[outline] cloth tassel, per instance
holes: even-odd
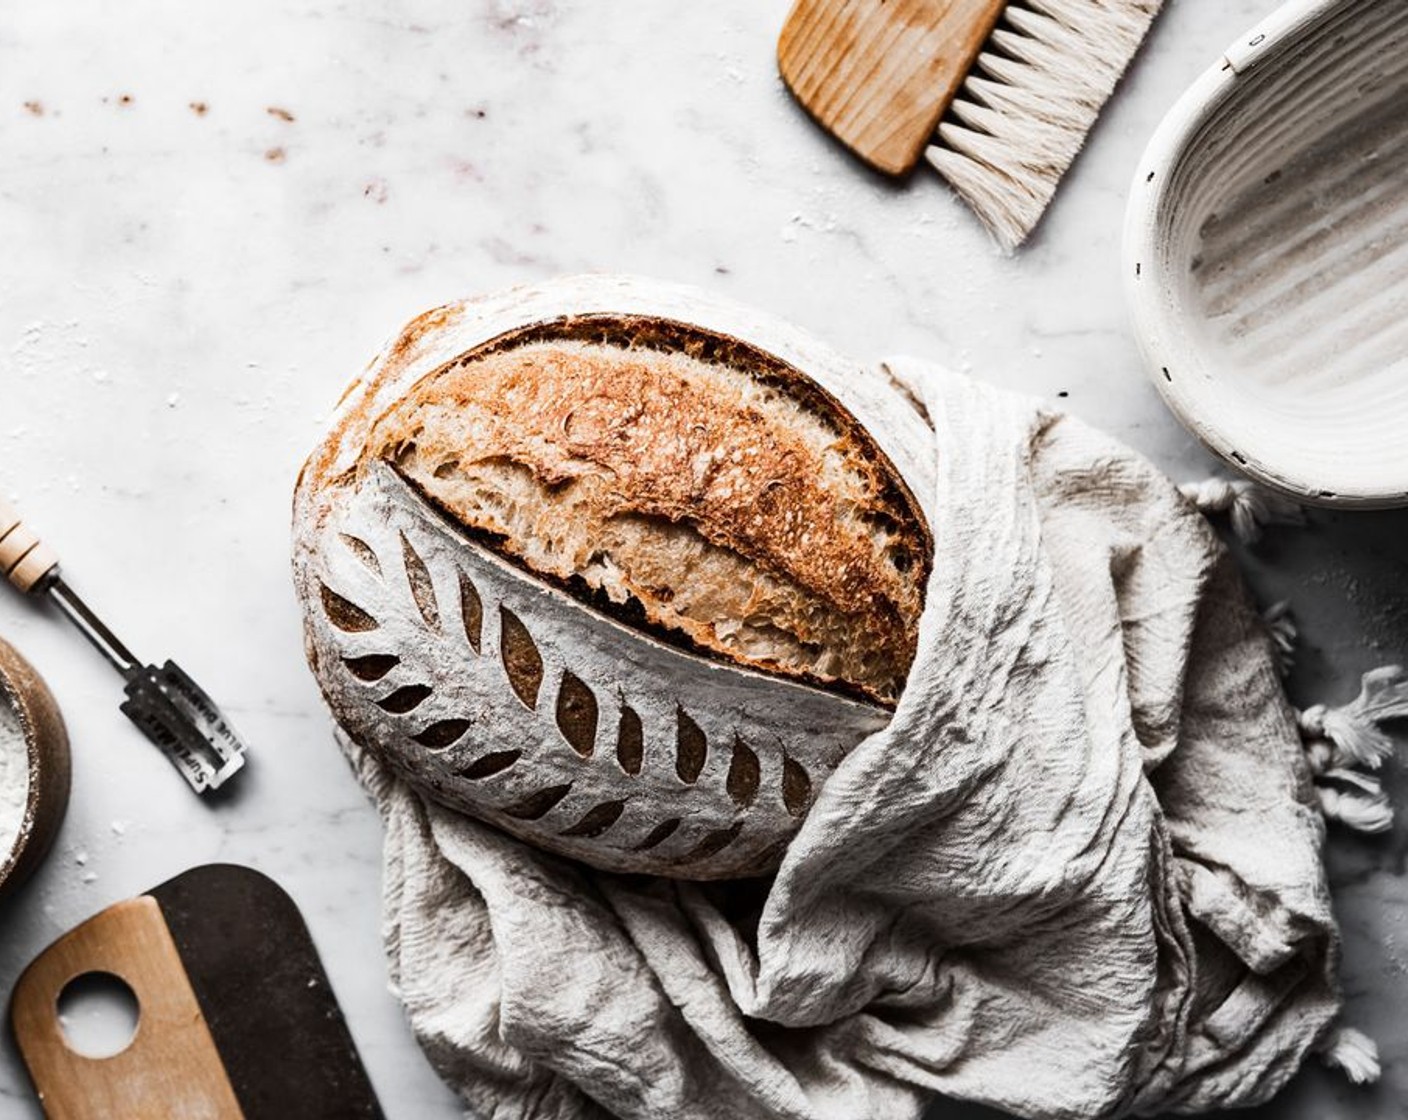
[[[1340,789],[1323,785],[1316,785],[1322,814],[1328,819],[1337,820],[1354,830],[1368,834],[1378,834],[1390,830],[1393,824],[1394,812],[1387,795],[1382,790],[1372,793],[1354,788]]]
[[[1282,677],[1289,675],[1294,665],[1296,644],[1298,639],[1298,628],[1287,601],[1283,600],[1275,603],[1262,612],[1262,619],[1274,643],[1278,668]]]
[[[1320,1048],[1320,1058],[1329,1067],[1342,1071],[1350,1082],[1356,1085],[1370,1084],[1379,1080],[1381,1073],[1381,1067],[1377,1045],[1371,1038],[1356,1029],[1343,1026],[1335,1026],[1329,1032]]]
[[[1380,667],[1363,675],[1360,694],[1350,703],[1338,708],[1315,705],[1300,714],[1300,727],[1304,737],[1311,741],[1324,740],[1333,745],[1329,766],[1356,765],[1376,770],[1394,751],[1394,740],[1380,727],[1382,723],[1397,719],[1408,719],[1408,675],[1400,665]]]
[[[1315,780],[1321,810],[1325,817],[1364,833],[1382,833],[1393,827],[1394,810],[1377,774],[1363,772],[1377,770],[1394,750],[1394,742],[1379,724],[1408,717],[1408,675],[1401,666],[1385,666],[1363,675],[1360,694],[1351,703],[1335,709],[1319,704],[1299,713],[1299,726],[1305,743],[1306,757]]]
[[[1305,520],[1301,506],[1289,498],[1242,479],[1211,478],[1203,481],[1183,484],[1179,489],[1204,515],[1210,516],[1217,513],[1228,513],[1234,535],[1246,545],[1260,540],[1264,526],[1274,524],[1303,525]]]

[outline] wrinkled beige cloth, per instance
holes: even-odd
[[[479,1116],[496,1120],[587,1117],[827,1120],[916,1117],[934,1091],[1035,1117],[1098,1117],[1256,1103],[1277,1091],[1338,1011],[1334,975],[1338,945],[1321,859],[1324,827],[1268,636],[1249,605],[1232,561],[1203,519],[1165,477],[1120,444],[1039,404],[909,361],[889,367],[923,396],[937,431],[936,554],[915,666],[892,724],[858,746],[826,783],[771,883],[709,886],[608,875],[541,853],[488,827],[422,800],[370,757],[345,743],[386,822],[385,929],[393,981],[429,1059]]]

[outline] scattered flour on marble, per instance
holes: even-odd
[[[27,804],[29,785],[29,766],[27,741],[17,713],[5,697],[0,696],[0,863],[8,856],[19,836]]]

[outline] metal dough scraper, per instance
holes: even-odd
[[[199,794],[219,788],[244,765],[245,745],[208,695],[172,660],[161,666],[141,664],[60,576],[58,555],[27,527],[14,508],[0,499],[0,571],[19,591],[48,598],[126,679],[126,700],[120,708],[166,756]]]

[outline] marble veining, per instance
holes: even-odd
[[[42,946],[95,911],[205,860],[244,861],[276,877],[301,904],[388,1114],[432,1120],[461,1113],[418,1052],[387,986],[379,933],[380,824],[343,763],[303,657],[288,562],[288,507],[295,474],[343,386],[410,315],[454,297],[577,270],[629,271],[702,285],[793,320],[860,358],[907,350],[1062,404],[1128,440],[1179,479],[1206,475],[1214,466],[1164,409],[1140,369],[1122,306],[1118,249],[1126,186],[1149,133],[1182,88],[1276,0],[1171,1],[1027,251],[1006,260],[938,179],[923,170],[898,187],[858,168],[790,103],[772,59],[787,0],[719,0],[705,5],[549,0],[252,0],[236,5],[12,1],[0,16],[0,488],[60,548],[72,579],[144,658],[175,657],[220,700],[251,744],[250,765],[227,800],[202,805],[120,714],[112,672],[56,619],[0,594],[0,631],[42,670],[61,702],[73,737],[74,789],[67,821],[47,865],[0,913],[0,979],[7,985]],[[1364,668],[1408,657],[1408,514],[1315,513],[1308,531],[1277,531],[1245,559],[1259,596],[1291,599],[1305,638],[1290,686],[1301,703],[1349,699]],[[1392,1120],[1408,1096],[1408,823],[1375,840],[1332,831],[1329,866],[1345,931],[1348,1020],[1377,1037],[1387,1066],[1381,1086],[1360,1091],[1317,1069],[1302,1074],[1260,1120]],[[40,1116],[12,1047],[0,1047],[0,1112]],[[1408,805],[1408,765],[1391,765],[1387,786]],[[933,1115],[971,1120],[993,1114],[969,1106],[935,1108]]]

